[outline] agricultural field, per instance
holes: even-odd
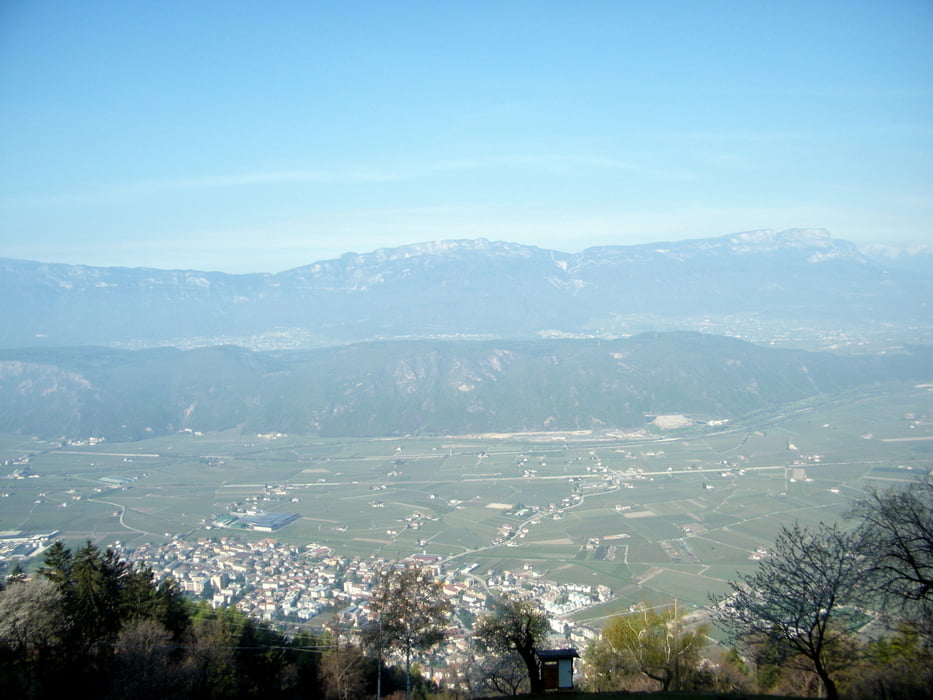
[[[605,584],[613,590],[613,600],[577,613],[578,620],[596,621],[641,600],[676,600],[701,607],[739,571],[753,570],[756,557],[765,556],[780,523],[841,520],[850,503],[870,484],[880,487],[906,482],[933,467],[933,394],[928,386],[885,385],[866,393],[810,401],[731,425],[697,426],[635,438],[593,433],[328,440],[298,436],[181,433],[131,443],[61,444],[8,435],[0,438],[0,531],[57,532],[67,543],[120,541],[129,546],[177,538],[230,537],[325,545],[344,556],[396,559],[423,552],[458,566],[476,565],[472,574],[481,577],[528,567],[557,583]],[[272,533],[219,526],[219,520],[247,512],[296,513],[298,518]]]

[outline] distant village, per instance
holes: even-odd
[[[289,633],[303,629],[337,631],[352,638],[371,620],[370,602],[381,572],[398,563],[380,558],[354,558],[336,555],[330,547],[313,543],[303,546],[282,543],[271,537],[255,541],[244,541],[235,536],[220,535],[191,541],[176,539],[162,545],[148,544],[129,547],[118,541],[112,547],[121,557],[135,564],[151,567],[157,580],[172,578],[188,595],[208,601],[213,607],[234,606],[251,617],[269,622]],[[608,586],[577,583],[555,583],[526,563],[518,571],[480,571],[477,563],[450,565],[433,555],[415,554],[403,562],[430,568],[455,609],[444,642],[432,651],[432,663],[423,673],[438,684],[456,679],[456,668],[464,663],[471,652],[469,632],[472,620],[490,611],[495,597],[505,594],[516,600],[534,600],[550,620],[552,630],[551,649],[572,646],[582,649],[599,636],[598,628],[576,623],[570,615],[611,599],[613,593]],[[58,532],[0,532],[0,548],[4,560],[36,557],[59,536]]]
[[[338,629],[351,636],[371,621],[370,601],[380,573],[394,563],[387,560],[351,558],[335,555],[329,547],[311,543],[302,547],[267,538],[254,542],[242,542],[234,537],[220,536],[189,541],[176,540],[164,545],[143,545],[129,549],[117,542],[115,549],[126,559],[151,566],[157,578],[171,577],[189,594],[209,600],[213,606],[235,606],[252,617],[274,623],[287,631],[303,627]],[[608,586],[551,582],[527,563],[519,571],[480,572],[476,563],[448,567],[434,555],[414,555],[407,561],[433,569],[455,609],[444,643],[433,651],[434,662],[424,673],[440,684],[455,677],[454,669],[470,654],[469,624],[475,617],[490,612],[493,597],[504,593],[516,599],[535,600],[549,617],[554,636],[551,647],[575,646],[582,649],[599,634],[597,628],[575,623],[569,615],[612,598]]]

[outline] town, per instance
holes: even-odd
[[[209,600],[213,606],[235,606],[249,616],[271,623],[289,633],[304,629],[340,631],[352,638],[370,621],[370,600],[381,573],[397,563],[379,558],[354,558],[337,555],[328,547],[312,543],[302,547],[267,538],[250,543],[227,535],[190,541],[176,540],[163,545],[144,544],[129,549],[117,541],[113,549],[129,561],[150,566],[158,579],[172,578],[188,595]],[[477,564],[446,566],[436,555],[413,555],[406,563],[431,568],[455,610],[443,643],[432,651],[431,661],[422,674],[440,686],[455,682],[455,669],[460,668],[471,652],[470,621],[488,612],[495,598],[505,595],[514,600],[535,600],[548,617],[553,633],[548,645],[554,648],[572,646],[583,649],[600,634],[596,627],[574,623],[569,614],[610,599],[612,592],[606,585],[556,584],[527,564],[517,571],[479,572]]]

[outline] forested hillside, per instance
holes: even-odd
[[[454,341],[402,341],[360,344],[309,351],[258,353],[231,346],[184,351],[166,348],[133,352],[100,348],[0,350],[0,431],[51,438],[99,436],[111,439],[133,439],[185,429],[204,431],[240,428],[249,432],[279,432],[333,436],[375,436],[552,430],[643,428],[656,414],[686,414],[699,421],[729,419],[810,397],[890,381],[929,381],[933,375],[933,348],[916,346],[878,356],[850,356],[766,348],[729,338],[689,333],[647,334],[619,340]]]

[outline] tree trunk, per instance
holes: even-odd
[[[660,683],[662,692],[667,692],[670,690],[671,682],[673,679],[673,675],[667,672],[663,674],[653,674],[643,670],[645,676]]]
[[[410,646],[406,648],[405,664],[406,682],[406,700],[410,700],[411,696],[411,677],[410,673],[411,659],[411,650]]]
[[[816,670],[823,684],[826,694],[827,700],[838,700],[839,697],[836,685],[830,677],[828,672],[819,662],[816,666]]]
[[[532,695],[540,695],[544,693],[544,684],[537,658],[534,651],[518,651],[525,664],[529,675],[530,689]]]
[[[381,638],[380,643],[378,654],[377,667],[377,700],[382,700],[382,681],[383,659],[382,653]]]

